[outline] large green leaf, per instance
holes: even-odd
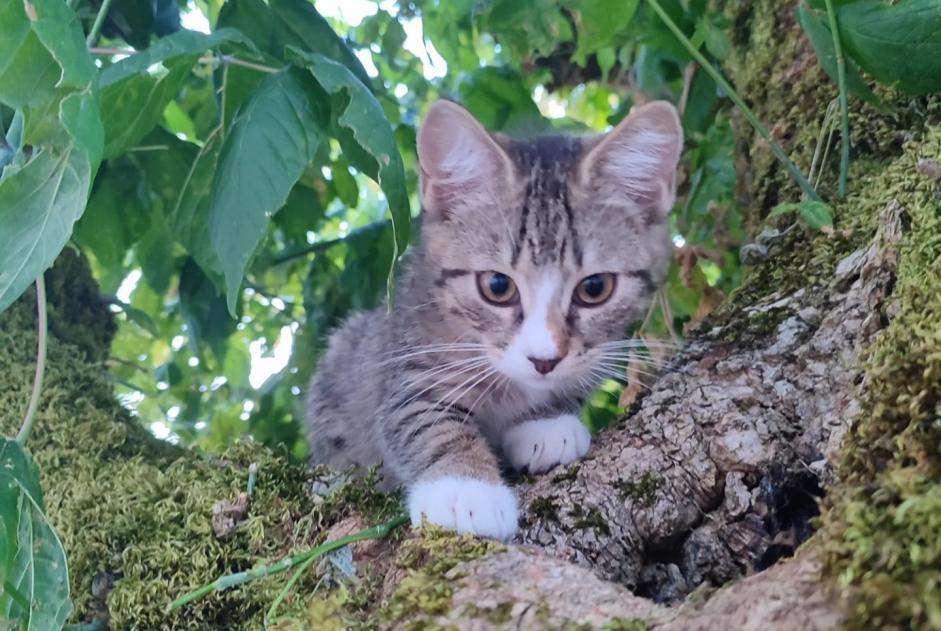
[[[824,15],[814,12],[802,3],[797,10],[798,20],[811,41],[819,61],[825,72],[834,82],[838,81],[836,55],[832,35]],[[844,58],[844,64],[848,92],[871,104],[875,105],[879,103],[878,99],[866,83],[861,78],[858,68],[851,58]]]
[[[62,151],[50,147],[43,149],[25,166],[11,173],[13,167],[8,167],[0,184],[0,251],[0,310],[5,309],[52,263],[71,235],[73,225],[83,212],[91,179],[91,167],[87,155],[79,151],[74,146]]]
[[[132,76],[145,73],[151,66],[182,56],[199,55],[226,42],[238,42],[252,47],[252,42],[234,28],[221,28],[209,35],[196,31],[182,30],[157,40],[153,45],[138,53],[125,58],[102,70],[99,83],[103,88]]]
[[[280,46],[292,46],[308,52],[321,54],[344,65],[365,85],[369,86],[369,77],[359,60],[333,30],[324,18],[317,12],[312,3],[306,0],[270,0],[269,5],[275,19],[276,35]],[[284,54],[280,49],[276,54]]]
[[[239,112],[224,143],[213,182],[209,212],[210,239],[214,250],[223,267],[229,311],[234,315],[236,302],[244,275],[258,245],[266,234],[271,216],[284,204],[291,189],[315,154],[322,137],[308,98],[298,81],[288,72],[281,72],[267,79]]]
[[[0,589],[0,619],[16,621],[18,627],[33,631],[61,629],[71,609],[70,604],[67,560],[61,543],[45,516],[38,469],[21,446],[12,440],[0,438],[0,527],[4,536],[8,538],[4,569],[5,585],[14,590],[15,595]]]
[[[86,49],[76,14],[59,0],[34,0],[30,3],[19,0],[0,0],[0,74],[0,101],[14,108],[20,108],[45,102],[52,98],[55,88],[84,88],[93,82],[95,67]]]
[[[380,184],[389,204],[398,252],[403,252],[409,238],[409,225],[411,214],[402,159],[397,146],[394,132],[379,103],[365,85],[344,66],[317,53],[309,53],[292,48],[291,52],[297,61],[309,69],[318,86],[330,96],[331,131],[339,141],[346,157],[352,165]]]
[[[220,288],[224,290],[223,265],[216,254],[210,237],[209,216],[213,180],[223,144],[222,129],[217,129],[208,137],[191,163],[185,177],[178,183],[179,195],[168,216],[169,223],[176,238],[187,250],[200,266],[205,274]]]
[[[609,0],[567,0],[564,4],[569,10],[576,28],[577,38],[577,47],[572,59],[584,66],[587,55],[612,44],[614,37],[629,25],[638,7],[638,0],[618,0],[613,2]]]
[[[105,122],[105,158],[115,157],[143,139],[163,117],[164,110],[190,76],[191,69],[204,52],[221,44],[235,42],[248,45],[252,43],[234,29],[221,29],[210,35],[191,31],[180,31],[161,39],[144,51],[122,60],[102,71],[101,78],[101,99],[102,117]],[[162,64],[164,68],[151,71],[157,64]]]
[[[165,62],[166,70],[153,74],[147,73],[134,75],[105,87],[101,93],[102,118],[105,124],[105,159],[116,157],[145,137],[162,118],[164,109],[190,75],[192,67],[198,59],[198,54],[180,55]]]
[[[85,45],[81,27],[75,13],[59,0],[0,0],[0,103],[18,109],[17,152],[0,176],[0,299],[0,310],[4,309],[50,265],[68,240],[74,223],[84,209],[90,184],[102,155],[103,133],[96,92],[96,71]]]
[[[841,40],[846,51],[864,70],[882,83],[898,87],[902,91],[914,94],[924,94],[941,91],[941,3],[936,0],[904,0],[891,4],[878,0],[860,0],[839,6],[837,17]]]

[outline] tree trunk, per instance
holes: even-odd
[[[743,286],[707,322],[627,418],[598,436],[588,458],[576,465],[517,483],[524,511],[521,541],[504,547],[435,531],[419,536],[398,532],[389,542],[356,544],[352,556],[361,580],[338,590],[314,585],[338,571],[329,563],[302,580],[285,603],[279,628],[420,627],[433,624],[468,629],[604,626],[608,628],[769,629],[941,625],[930,603],[941,574],[941,552],[929,525],[941,518],[938,409],[941,393],[941,230],[939,185],[926,162],[941,163],[941,107],[936,100],[906,100],[885,94],[885,112],[854,105],[850,197],[836,204],[836,232],[830,235],[794,229],[771,245],[768,256],[750,269]],[[49,513],[69,552],[77,620],[109,617],[112,628],[256,628],[287,577],[270,578],[205,598],[170,616],[163,612],[170,599],[220,576],[382,520],[397,510],[395,501],[352,481],[326,497],[309,494],[308,474],[256,445],[241,445],[215,460],[154,440],[114,401],[103,365],[113,326],[81,259],[67,251],[49,273],[52,333],[49,375],[37,428],[29,445],[42,469]],[[822,74],[794,19],[794,2],[738,0],[721,7],[732,20],[734,52],[726,64],[732,80],[806,173],[834,85]],[[10,435],[28,398],[35,345],[33,297],[29,294],[0,318],[0,429]],[[772,206],[799,194],[764,144],[743,123],[737,125],[741,197],[756,232]],[[258,465],[258,483],[242,525],[214,534],[212,507],[244,490],[250,462]],[[836,178],[835,162],[823,165],[825,194]]]

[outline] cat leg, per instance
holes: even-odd
[[[505,432],[502,442],[505,456],[512,467],[518,470],[526,469],[531,473],[538,473],[546,471],[558,465],[564,465],[582,458],[588,451],[591,440],[590,432],[575,414],[563,414],[552,418],[525,421],[514,426]]]
[[[437,413],[407,418],[387,424],[384,434],[387,461],[407,483],[407,505],[412,524],[418,527],[424,520],[459,532],[506,541],[518,531],[518,502],[514,493],[501,480],[497,459],[472,420],[467,420],[464,414],[454,414],[453,418],[437,419]]]

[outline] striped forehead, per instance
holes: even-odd
[[[545,136],[523,141],[513,141],[509,148],[509,153],[521,178],[525,179],[525,187],[518,216],[518,224],[514,242],[511,263],[515,268],[521,258],[528,257],[534,266],[543,266],[556,263],[564,264],[566,256],[573,256],[577,264],[582,264],[582,249],[570,201],[569,186],[570,175],[577,164],[581,153],[581,142],[576,138],[561,136]]]

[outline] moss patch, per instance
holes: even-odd
[[[898,312],[870,349],[864,363],[869,382],[862,416],[846,439],[841,473],[846,484],[836,492],[822,518],[829,572],[853,595],[849,621],[850,628],[941,628],[941,461],[941,213],[941,186],[915,171],[918,159],[941,160],[941,126],[935,126],[906,146],[903,154],[881,173],[865,180],[860,201],[861,211],[872,210],[896,199],[904,209],[910,226],[901,246],[893,309]]]
[[[420,618],[424,615],[434,615],[446,613],[451,607],[453,588],[450,581],[444,579],[445,574],[461,562],[472,560],[502,549],[501,545],[494,542],[457,534],[432,526],[426,526],[420,536],[408,540],[403,543],[396,562],[400,570],[406,572],[406,576],[399,582],[395,591],[378,613],[379,620],[385,625],[390,625],[408,618],[412,619],[414,628],[428,628]]]
[[[616,481],[614,485],[618,490],[619,494],[622,499],[631,498],[640,502],[647,506],[651,505],[656,498],[656,494],[662,484],[662,480],[658,474],[654,471],[648,470],[636,480],[628,480],[620,479]]]
[[[308,494],[310,472],[251,442],[237,445],[219,457],[210,457],[156,440],[115,401],[104,361],[115,326],[81,258],[67,250],[46,275],[50,301],[50,335],[45,386],[36,425],[28,446],[40,468],[50,520],[62,538],[69,559],[75,620],[89,620],[102,614],[104,602],[92,596],[92,586],[114,582],[114,588],[105,596],[112,629],[229,628],[237,620],[242,628],[260,628],[262,615],[287,577],[270,578],[202,599],[175,613],[164,613],[170,600],[223,574],[243,570],[318,543],[329,524],[354,506],[372,506],[380,513],[388,509],[388,500],[355,483],[329,499]],[[35,297],[32,290],[0,316],[0,432],[14,434],[29,396],[35,363],[36,335]],[[226,542],[218,541],[211,528],[212,507],[218,500],[233,499],[246,487],[249,464],[258,464],[258,477],[247,520]]]

